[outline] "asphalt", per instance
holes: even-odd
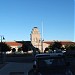
[[[0,69],[0,75],[28,75],[28,71],[32,68],[33,63],[21,63],[11,62],[7,62],[7,66],[6,64],[3,68]]]
[[[28,58],[24,57],[7,57],[6,59],[6,63],[7,63],[4,67],[0,69],[0,75],[28,75],[28,72],[32,69],[33,63],[33,62],[32,58],[26,57]],[[67,61],[71,62],[72,67],[71,68],[71,69],[73,73],[73,75],[75,75],[75,58],[71,59],[73,58],[69,59],[71,58],[67,59]]]

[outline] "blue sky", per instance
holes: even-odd
[[[74,4],[74,0],[0,0],[0,35],[3,35],[7,41],[20,40],[30,40],[30,35],[32,28],[36,26],[37,27],[38,27],[41,34],[42,22],[43,20],[43,36],[44,40],[68,40],[75,41],[74,34],[75,30],[74,32],[74,6],[75,8]]]

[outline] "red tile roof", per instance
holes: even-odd
[[[60,41],[62,45],[70,44],[68,45],[72,44],[75,44],[75,42],[67,41]],[[54,42],[52,41],[48,41],[46,42],[43,43],[51,44]]]
[[[21,43],[13,42],[6,42],[6,44],[8,44],[10,46],[22,46],[22,44]]]
[[[61,41],[62,45],[66,45],[66,44],[70,45],[71,44],[75,44],[74,42],[62,42]]]
[[[52,44],[54,42],[50,41],[52,42],[48,41],[47,42],[43,42],[47,44]]]

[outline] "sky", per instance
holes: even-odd
[[[21,40],[29,41],[30,39],[30,34],[32,30],[33,27],[38,27],[39,30],[42,35],[42,21],[43,23],[43,38],[45,41],[50,40],[66,40],[75,41],[74,28],[74,24],[75,26],[74,21],[75,23],[74,19],[75,15],[74,16],[75,5],[74,7],[75,0],[0,0],[0,37],[1,35],[5,37],[5,41],[11,41],[18,40],[23,41]]]

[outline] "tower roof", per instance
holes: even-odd
[[[35,27],[33,28],[37,28],[39,27]]]

